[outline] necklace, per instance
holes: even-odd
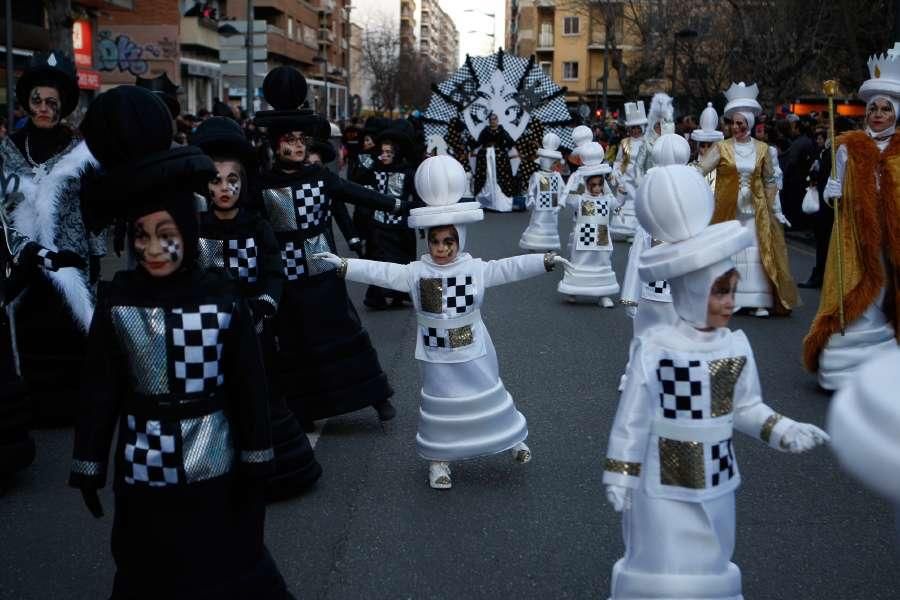
[[[30,152],[29,136],[26,136],[25,145],[26,158],[31,165],[36,168],[39,168],[43,166],[43,163],[39,163],[34,160],[31,155]]]

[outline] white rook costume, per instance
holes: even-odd
[[[639,184],[639,173],[636,160],[643,142],[643,137],[634,137],[629,136],[621,140],[613,166],[613,177],[616,182],[617,194],[622,202],[622,207],[613,217],[610,228],[614,239],[627,239],[634,236],[637,223],[635,215],[634,204],[635,195]],[[640,127],[643,136],[644,130],[648,123],[643,100],[635,102],[629,102],[624,105],[626,117],[625,125],[629,130],[633,127]]]
[[[669,280],[678,321],[675,325],[655,328],[637,340],[610,437],[603,479],[608,497],[618,511],[622,509],[626,553],[613,567],[611,594],[613,599],[742,599],[740,570],[731,561],[735,536],[734,492],[741,480],[731,441],[734,428],[762,440],[773,447],[791,451],[806,450],[828,436],[813,426],[797,423],[774,412],[762,399],[758,375],[751,348],[743,332],[707,328],[707,304],[713,282],[734,267],[730,257],[753,242],[751,234],[735,220],[707,227],[713,211],[713,197],[705,180],[692,166],[674,165],[651,169],[642,184],[653,193],[638,195],[636,209],[639,221],[652,237],[666,242],[643,252],[639,273],[644,280]]]
[[[537,151],[541,169],[530,176],[525,205],[532,210],[529,224],[519,240],[520,248],[528,250],[558,250],[560,246],[558,227],[558,214],[561,207],[560,200],[564,194],[565,182],[557,171],[551,170],[554,164],[563,157],[558,150],[561,140],[555,133],[549,133],[544,136],[542,143],[543,147]]]

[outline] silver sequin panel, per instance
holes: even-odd
[[[231,470],[235,456],[230,426],[222,410],[198,418],[180,420],[183,448],[183,461],[186,479],[189,483],[209,479],[223,475]]]
[[[283,232],[294,231],[298,230],[297,217],[292,191],[290,187],[263,190],[263,199],[266,210],[268,214],[270,224],[275,232]]]
[[[210,239],[202,237],[198,239],[198,261],[201,267],[207,268],[212,267],[224,268],[224,248],[222,240]]]
[[[388,176],[387,185],[387,194],[396,198],[402,197],[405,178],[404,173],[392,173]]]
[[[329,245],[327,239],[322,233],[318,235],[304,240],[304,252],[307,259],[308,271],[310,275],[316,275],[327,271],[336,270],[335,266],[325,261],[313,258],[314,254],[324,252],[331,252],[332,250]]]
[[[165,311],[161,308],[149,308],[129,306],[112,306],[111,317],[115,331],[128,357],[132,384],[136,392],[145,395],[167,394],[170,390],[167,366]]]

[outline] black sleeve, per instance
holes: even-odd
[[[327,193],[334,199],[378,210],[393,212],[395,205],[395,199],[391,197],[381,194],[360,185],[348,182],[330,173],[326,177]]]
[[[345,203],[339,200],[334,200],[331,207],[334,219],[343,236],[348,243],[353,239],[360,237],[357,232]]]
[[[257,226],[257,238],[261,246],[260,275],[262,282],[260,289],[261,298],[266,296],[273,301],[275,311],[280,303],[284,282],[280,254],[281,250],[271,225],[263,219],[259,219]]]
[[[120,375],[123,371],[117,360],[120,356],[119,345],[114,333],[108,306],[104,304],[97,307],[88,333],[86,358],[83,366],[78,413],[76,419],[73,459],[68,485],[80,488],[102,488],[105,484],[109,454],[120,406],[122,380]]]
[[[236,301],[225,349],[226,383],[234,430],[236,447],[240,452],[241,470],[255,478],[265,478],[274,468],[274,452],[272,447],[269,417],[269,388],[264,370],[260,347],[248,306],[244,300]]]

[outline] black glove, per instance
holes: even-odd
[[[358,238],[352,238],[348,243],[349,249],[356,253],[360,258],[364,258],[364,248],[363,241]]]
[[[104,516],[104,512],[98,494],[98,490],[95,488],[82,487],[84,488],[80,488],[84,504],[93,516],[98,519]]]
[[[17,263],[27,266],[43,268],[50,271],[56,271],[62,268],[71,267],[82,269],[86,268],[87,265],[84,259],[78,254],[70,250],[54,251],[48,249],[34,242],[28,242],[20,252],[17,258]]]

